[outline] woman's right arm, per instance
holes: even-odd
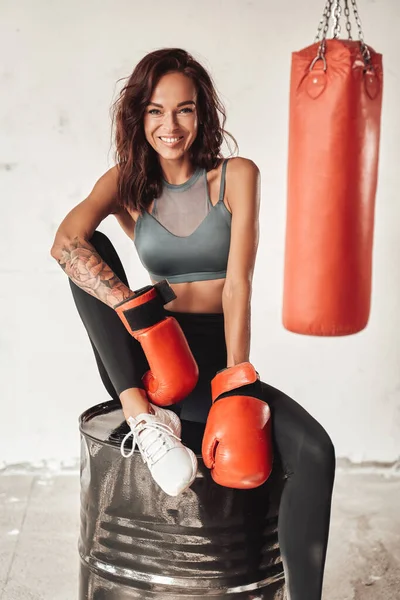
[[[94,232],[98,226],[108,215],[120,213],[122,209],[117,205],[117,165],[105,173],[96,183],[88,197],[70,211],[59,226],[51,250],[51,254],[75,284],[108,305],[112,307],[132,295],[132,291],[117,277],[89,242]]]

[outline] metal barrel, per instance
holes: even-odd
[[[248,600],[276,600],[285,598],[284,575],[277,534],[278,509],[284,481],[283,471],[279,464],[275,464],[271,477],[265,484],[252,490],[238,490],[219,486],[212,479],[202,460],[198,439],[182,431],[182,440],[197,453],[199,468],[195,481],[188,490],[176,497],[167,496],[154,482],[138,451],[129,459],[121,457],[119,446],[127,428],[119,402],[109,401],[90,408],[81,415],[79,421],[81,437],[81,520],[79,551],[81,564],[79,600],[158,600],[218,598]]]

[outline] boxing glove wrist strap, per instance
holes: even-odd
[[[213,402],[226,397],[238,395],[239,389],[241,395],[252,396],[256,398],[260,398],[261,392],[261,382],[258,373],[250,362],[244,362],[218,371],[211,382],[212,396]]]
[[[149,285],[135,291],[132,296],[114,306],[114,308],[119,315],[129,326],[132,332],[148,328],[163,320],[166,316],[163,306],[177,297],[166,279],[162,280],[153,286]]]
[[[253,397],[259,400],[262,392],[260,379],[256,381],[256,382],[242,386],[230,391],[221,393],[218,397],[213,400],[214,403],[221,399],[240,395],[243,396],[248,396]]]

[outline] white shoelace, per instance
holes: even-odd
[[[171,427],[163,423],[156,421],[151,422],[145,421],[141,421],[129,432],[125,436],[122,441],[120,449],[123,457],[128,458],[132,456],[137,445],[141,453],[144,462],[148,464],[152,465],[165,455],[170,448],[167,448],[165,437],[165,433],[181,442],[181,438],[175,435]],[[132,436],[132,448],[128,454],[124,452],[126,441]],[[152,432],[158,434],[149,443],[147,449],[145,446],[145,441]]]

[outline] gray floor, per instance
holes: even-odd
[[[0,600],[77,600],[78,572],[77,541],[79,526],[79,479],[76,471],[54,472],[50,471],[28,472],[7,469],[0,476]],[[400,600],[400,477],[398,471],[380,471],[346,468],[341,467],[337,473],[334,494],[332,522],[323,600]]]

